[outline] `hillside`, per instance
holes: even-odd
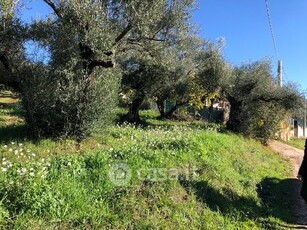
[[[304,138],[291,138],[288,144],[294,147],[299,149],[304,150],[305,140]]]
[[[22,131],[15,132],[22,129],[22,119],[7,123],[8,118],[15,108],[13,104],[1,107],[1,123],[0,132],[2,136],[1,141],[0,205],[0,219],[2,228],[13,229],[136,229],[279,229],[294,222],[293,216],[286,199],[289,182],[288,178],[291,174],[290,164],[257,142],[228,132],[218,126],[199,122],[172,122],[156,121],[153,113],[143,112],[143,118],[147,118],[148,126],[136,127],[129,125],[114,125],[105,132],[83,142],[80,150],[77,150],[74,142],[69,140],[56,141],[50,140],[43,140],[32,142],[26,139]]]

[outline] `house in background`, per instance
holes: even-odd
[[[305,134],[304,131],[304,119],[302,118],[298,118],[300,119],[292,119],[292,120],[291,124],[293,128],[292,135],[293,136],[297,138],[305,138],[307,135],[307,131],[305,126]]]

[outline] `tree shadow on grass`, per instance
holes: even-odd
[[[294,229],[298,228],[303,229],[307,229],[306,225],[296,225],[299,224],[303,224],[298,221],[299,216],[295,216],[293,206],[297,205],[297,202],[301,202],[299,195],[300,181],[293,179],[288,179],[282,180],[274,178],[265,178],[262,182],[257,185],[257,191],[262,202],[260,203],[251,197],[240,196],[232,191],[231,189],[225,188],[218,190],[210,185],[207,181],[190,182],[184,181],[180,181],[181,184],[189,194],[193,193],[196,197],[198,201],[202,203],[213,211],[218,211],[225,215],[233,216],[236,212],[236,217],[240,218],[242,221],[250,219],[260,221],[262,226],[267,229],[286,228],[290,228]],[[286,223],[286,226],[282,226],[277,222],[265,218],[273,217]]]
[[[270,178],[265,178],[262,182],[258,184],[258,193],[263,203],[266,207],[270,215],[282,220],[287,223],[296,225],[300,224],[300,226],[285,226],[289,228],[294,228],[307,229],[307,206],[304,202],[300,195],[301,183],[299,180],[291,178],[286,179]]]
[[[18,101],[10,103],[0,103],[1,107],[0,109],[2,110],[5,115],[14,116],[21,118],[25,117],[24,116],[24,111],[22,107],[20,102]]]
[[[180,183],[185,189],[189,193],[193,193],[196,197],[198,201],[202,203],[208,207],[213,211],[218,211],[225,215],[230,215],[236,213],[240,213],[243,219],[254,219],[260,216],[264,210],[258,205],[254,199],[246,197],[239,196],[229,189],[225,188],[220,191],[211,186],[207,181],[189,182],[184,181],[180,181]]]
[[[25,125],[21,124],[20,125],[16,125],[0,126],[0,144],[4,144],[9,142],[12,141],[22,141],[26,139],[27,138],[26,127]]]

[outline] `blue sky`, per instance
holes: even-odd
[[[224,38],[226,42],[224,53],[226,59],[230,64],[235,65],[250,61],[255,61],[267,57],[271,58],[273,66],[273,74],[277,75],[277,58],[275,54],[274,48],[267,16],[265,0],[198,0],[199,5],[199,9],[195,11],[192,21],[198,25],[200,35],[206,39],[215,40],[220,37]],[[290,81],[300,84],[302,89],[307,89],[307,0],[268,0],[270,13],[278,54],[278,59],[282,60],[285,73],[283,74],[284,84]],[[32,18],[43,17],[50,11],[49,7],[43,4],[41,0],[36,0],[29,5],[31,9],[24,13],[23,18],[28,20]]]
[[[265,0],[199,0],[199,8],[195,13],[193,20],[199,25],[200,33],[204,38],[214,40],[219,37],[225,38],[226,42],[226,46],[224,50],[224,54],[226,58],[231,64],[238,65],[244,62],[258,60],[267,57],[271,58],[273,66],[273,75],[277,74],[277,58],[275,54],[274,48],[267,16]],[[268,0],[269,9],[278,53],[278,58],[282,60],[285,73],[283,75],[284,83],[291,81],[300,84],[302,89],[307,89],[307,0]]]

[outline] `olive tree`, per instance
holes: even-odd
[[[152,1],[130,0],[83,1],[73,0],[68,1],[60,0],[41,0],[54,11],[46,20],[36,21],[29,24],[20,23],[19,15],[15,15],[1,24],[1,37],[1,41],[6,43],[1,46],[0,59],[0,83],[11,87],[20,93],[26,112],[25,118],[31,133],[37,136],[42,135],[67,135],[81,139],[89,133],[98,117],[104,123],[114,107],[119,86],[120,72],[116,65],[117,57],[134,50],[138,52],[146,50],[155,50],[156,46],[167,41],[169,44],[177,39],[175,35],[185,33],[183,24],[186,24],[194,4],[194,0],[162,0]],[[44,61],[35,61],[26,54],[25,44],[30,41],[48,53],[48,58]],[[7,17],[2,14],[1,19]]]
[[[219,96],[221,91],[221,85],[224,79],[231,75],[232,70],[231,68],[224,58],[222,54],[222,50],[224,46],[224,42],[221,38],[218,43],[210,42],[212,41],[205,42],[195,57],[196,69],[196,76],[193,83],[193,91],[191,94],[190,105],[197,109],[202,109],[207,101],[209,103],[212,97]]]
[[[149,33],[154,34],[155,38],[147,39],[140,39],[128,38],[130,50],[121,55],[119,62],[123,71],[122,88],[123,93],[130,92],[131,99],[128,113],[122,118],[131,122],[140,122],[139,111],[142,102],[147,98],[158,98],[166,87],[171,85],[174,81],[178,80],[177,73],[179,68],[183,69],[185,66],[179,66],[179,62],[183,65],[182,58],[183,52],[181,48],[192,32],[189,21],[191,16],[193,1],[187,1],[183,4],[180,4],[180,11],[179,7],[174,13],[176,12],[176,17],[172,16],[158,33],[154,32],[156,28],[150,28]],[[168,11],[163,10],[165,15],[168,17]]]
[[[138,56],[138,55],[130,57],[122,63],[123,72],[122,85],[122,91],[125,93],[130,92],[131,100],[128,113],[122,118],[131,122],[140,122],[139,111],[141,105],[144,100],[150,98],[156,100],[158,105],[159,110],[163,116],[164,109],[162,107],[165,99],[174,99],[173,96],[178,87],[179,84],[185,83],[183,74],[187,74],[188,66],[183,65],[184,61],[180,60],[179,54],[174,47],[166,47],[158,52],[155,49],[155,54]]]
[[[177,51],[177,58],[173,60],[172,66],[176,67],[172,73],[172,77],[162,90],[157,96],[158,100],[158,105],[161,115],[162,118],[168,118],[172,117],[172,113],[179,107],[184,106],[188,106],[192,107],[196,110],[202,109],[207,101],[211,99],[212,95],[217,95],[220,91],[220,81],[226,76],[230,74],[231,70],[221,53],[224,44],[220,41],[217,44],[211,41],[206,41],[198,37],[188,37],[181,45]],[[163,113],[163,101],[167,99],[173,101],[174,103],[173,107],[168,111]]]
[[[281,88],[276,84],[271,72],[271,66],[269,61],[265,60],[259,61],[243,65],[234,69],[232,76],[224,80],[223,89],[231,107],[229,119],[227,126],[230,130],[248,135],[260,139],[265,145],[269,139],[273,137],[278,130],[279,123],[285,119],[287,115],[296,107],[299,102],[300,98],[297,88],[287,85]]]

